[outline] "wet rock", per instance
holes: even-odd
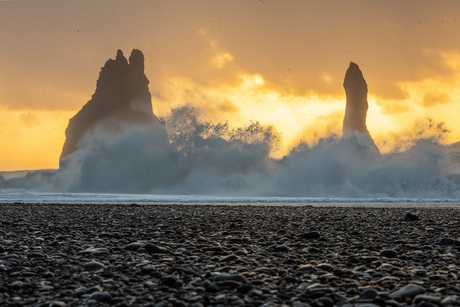
[[[439,245],[453,245],[451,246],[455,245],[455,240],[450,238],[445,237],[440,240]]]
[[[405,215],[404,220],[409,221],[418,221],[420,219],[418,215],[408,212]]]
[[[91,261],[93,262],[89,262],[82,264],[83,269],[85,270],[92,271],[106,268],[107,267],[103,264],[99,262]]]
[[[428,295],[420,294],[421,295],[417,295],[413,300],[413,304],[417,304],[416,305],[423,302],[426,303],[432,303],[438,305],[439,305],[440,301],[441,301],[439,297],[432,296]]]
[[[238,258],[236,255],[232,254],[227,256],[226,256],[220,259],[219,258],[219,262],[227,262],[235,260]]]
[[[395,250],[389,249],[384,249],[386,250],[382,250],[380,253],[381,256],[389,258],[395,258],[397,256],[397,252]]]
[[[135,242],[128,244],[125,248],[128,250],[135,250],[133,251],[140,249],[138,248],[142,247],[143,243],[139,242]]]
[[[229,280],[239,282],[244,284],[248,282],[247,281],[245,277],[243,275],[239,274],[218,274],[214,276],[214,281],[218,282],[227,281]]]
[[[320,232],[316,231],[310,231],[312,232],[308,232],[299,234],[299,237],[303,239],[316,239],[320,238],[321,235]]]
[[[391,298],[395,299],[408,298],[412,298],[419,294],[421,294],[425,293],[425,289],[423,287],[413,284],[409,284],[398,290],[391,293],[390,296]]]
[[[377,295],[378,293],[375,289],[371,288],[366,288],[368,289],[363,290],[360,295],[359,298],[363,300],[370,300],[374,299]]]
[[[322,263],[317,265],[317,268],[325,271],[331,271],[335,268],[333,266],[327,263]]]
[[[167,253],[168,251],[167,249],[156,245],[151,243],[147,243],[144,247],[147,252],[151,254],[160,253]]]

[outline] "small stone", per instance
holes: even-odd
[[[404,218],[404,220],[409,221],[415,221],[419,220],[419,216],[415,214],[413,214],[409,212],[407,212]]]
[[[285,252],[289,250],[287,246],[285,245],[277,245],[279,246],[275,246],[275,250]]]
[[[89,271],[102,269],[107,267],[105,265],[99,262],[93,261],[94,262],[89,262],[82,264],[82,266],[84,269]]]
[[[168,275],[170,276],[165,276],[160,279],[161,283],[166,286],[171,288],[176,286],[177,278],[174,277],[174,276]]]
[[[224,262],[236,260],[238,257],[236,255],[232,254],[227,256],[226,256],[220,259],[219,258],[219,262]]]
[[[146,265],[141,268],[141,272],[144,274],[149,274],[157,271],[155,267],[152,265]]]
[[[51,242],[47,245],[55,247],[57,246],[59,246],[62,244],[58,241],[56,240]]]
[[[326,263],[320,263],[322,264],[318,264],[317,267],[319,269],[326,271],[331,271],[335,268],[331,265]]]
[[[371,300],[375,298],[377,295],[378,294],[376,290],[372,288],[368,288],[361,292],[359,299],[367,300]]]
[[[53,301],[48,304],[46,305],[49,307],[63,307],[67,305],[65,302],[61,301]]]
[[[215,298],[216,303],[219,304],[224,304],[226,300],[226,295],[224,294],[219,294],[221,295],[217,295]]]
[[[439,305],[440,301],[441,301],[439,297],[432,296],[421,294],[415,297],[413,301],[413,304],[418,304],[422,302],[428,303],[426,302],[437,304],[435,305]]]
[[[450,238],[445,237],[440,240],[439,245],[455,245],[455,240]]]
[[[110,250],[106,248],[89,248],[85,250],[80,252],[80,254],[87,255],[99,256],[106,257],[110,256]]]
[[[135,242],[128,244],[125,248],[128,250],[134,250],[134,251],[139,249],[143,244],[139,242]]]
[[[27,256],[29,258],[45,258],[45,255],[44,254],[35,252],[30,252],[32,253],[28,253]]]
[[[0,253],[4,253],[5,251],[5,250],[1,245],[0,247]]]
[[[243,275],[239,274],[217,274],[214,279],[216,282],[220,282],[230,280],[239,282],[244,284],[247,283],[246,279]]]
[[[314,271],[315,269],[313,265],[309,264],[305,264],[305,265],[298,266],[300,267],[297,269],[304,271]]]
[[[11,232],[7,233],[6,232],[5,237],[6,237],[10,238],[15,237],[15,233]]]
[[[389,258],[395,258],[397,256],[397,252],[395,250],[389,249],[384,249],[386,250],[382,250],[380,253],[381,256]]]
[[[22,287],[23,286],[23,282],[19,281],[14,281],[16,282],[12,282],[9,286],[10,286],[10,288],[14,289],[18,289]]]
[[[102,292],[103,290],[103,288],[101,286],[97,285],[92,287],[91,287],[85,290],[86,292],[86,293],[90,294],[96,292]],[[83,289],[84,291],[84,288],[80,288],[76,290]]]
[[[316,231],[310,231],[312,232],[308,232],[300,234],[299,237],[303,239],[317,239],[321,237],[320,232]]]
[[[414,297],[419,294],[423,294],[426,290],[422,287],[414,284],[408,284],[402,288],[390,294],[390,298],[398,299],[399,298],[410,298]]]
[[[147,251],[147,252],[151,254],[160,253],[167,253],[168,251],[167,249],[156,245],[151,243],[147,243],[144,247]]]
[[[458,296],[454,295],[455,296],[448,296],[446,297],[441,301],[440,306],[449,306],[453,305],[458,304],[460,303],[460,298]]]
[[[93,292],[90,297],[90,299],[93,299],[99,302],[101,302],[105,300],[106,296],[107,295],[103,292]]]

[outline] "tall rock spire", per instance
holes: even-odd
[[[366,122],[366,117],[368,108],[367,93],[368,93],[367,84],[359,67],[356,63],[350,62],[349,68],[347,69],[343,85],[346,93],[346,108],[343,123],[343,136],[345,137],[350,135],[356,131],[362,133],[368,133]]]
[[[365,135],[367,140],[367,144],[379,152],[378,148],[370,135],[366,125],[366,120],[368,108],[368,102],[367,97],[368,91],[367,84],[359,67],[356,63],[350,62],[349,68],[347,69],[343,85],[346,93],[346,105],[345,114],[343,122],[343,137],[348,137],[354,133],[357,133]]]
[[[144,56],[140,50],[134,49],[129,58],[129,62],[124,56],[122,51],[118,50],[115,60],[109,59],[101,69],[97,83],[95,92],[92,97],[74,117],[70,119],[69,124],[65,132],[66,138],[60,158],[60,162],[64,158],[78,149],[78,144],[87,133],[92,132],[96,128],[109,132],[118,132],[122,130],[127,126],[136,125],[146,125],[158,123],[158,119],[154,114],[152,110],[151,97],[148,87],[149,81],[144,73]]]

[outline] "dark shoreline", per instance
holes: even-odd
[[[338,207],[251,205],[187,205],[73,204],[0,204],[0,306],[76,306],[80,305],[151,306],[197,306],[208,305],[263,306],[350,306],[354,305],[379,306],[417,305],[424,306],[459,306],[460,300],[455,295],[460,293],[457,260],[460,250],[460,210],[453,208],[432,208],[412,207],[400,208]],[[396,292],[402,288],[407,290],[407,294]]]

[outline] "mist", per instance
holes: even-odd
[[[460,198],[460,177],[452,172],[457,164],[454,147],[441,144],[443,136],[448,130],[430,120],[421,121],[416,124],[420,133],[412,132],[420,138],[400,139],[393,152],[381,155],[374,146],[368,133],[354,133],[346,137],[331,135],[321,139],[313,146],[301,142],[280,160],[271,157],[282,138],[273,127],[265,127],[256,122],[239,128],[230,128],[227,123],[215,124],[200,119],[199,112],[191,107],[184,106],[173,110],[168,118],[160,118],[160,125],[128,127],[116,136],[96,129],[79,142],[78,150],[66,157],[59,170],[30,172],[24,177],[0,181],[2,187],[27,189],[50,192],[85,192],[140,193],[190,195],[325,197],[372,198]]]

